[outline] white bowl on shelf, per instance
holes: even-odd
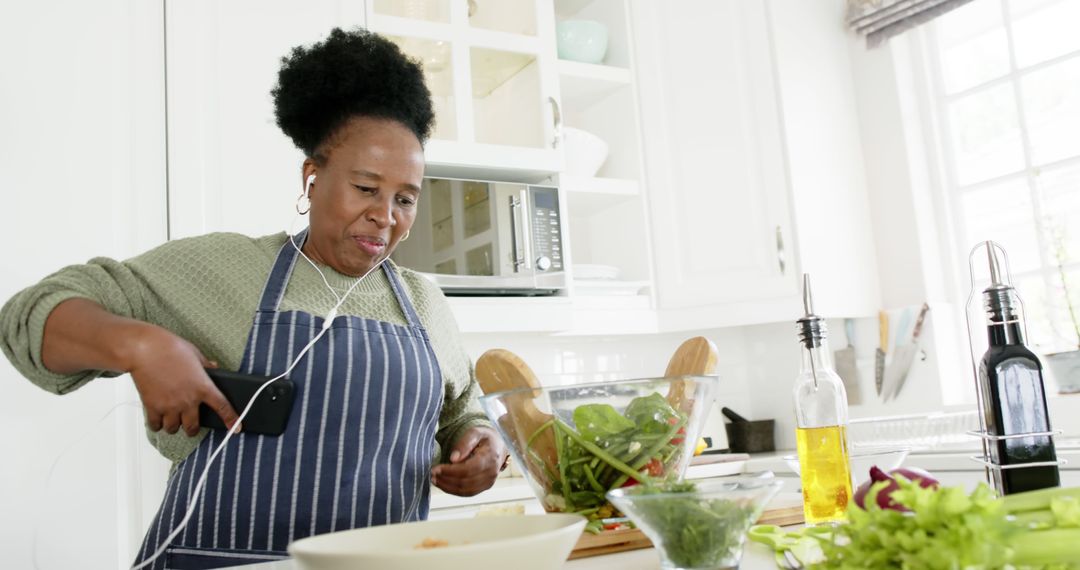
[[[607,159],[609,148],[608,144],[595,134],[579,129],[571,127],[563,127],[562,132],[565,155],[565,174],[584,177],[594,177]]]

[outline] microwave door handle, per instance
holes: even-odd
[[[527,270],[532,270],[533,258],[532,246],[533,234],[531,224],[531,217],[532,209],[530,201],[529,191],[527,188],[520,191],[520,196],[522,207],[522,226],[524,250],[524,268]]]
[[[524,205],[518,196],[510,195],[509,200],[513,261],[513,269],[516,274],[525,263],[524,250],[524,242],[522,233],[523,227],[523,215],[521,215],[521,211]]]

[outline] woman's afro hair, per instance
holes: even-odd
[[[361,28],[348,31],[334,28],[326,40],[312,45],[295,47],[288,56],[283,57],[277,85],[272,91],[277,124],[308,157],[315,157],[320,147],[348,120],[358,116],[389,119],[398,121],[413,132],[423,145],[431,132],[434,115],[430,92],[426,86],[420,64],[409,58],[390,40]]]

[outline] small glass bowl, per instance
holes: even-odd
[[[686,483],[665,484],[659,487],[637,486],[614,490],[607,493],[609,500],[632,520],[650,539],[660,555],[662,568],[674,570],[697,570],[738,568],[748,529],[757,521],[765,507],[782,486],[781,480],[770,479],[718,479],[695,482],[693,491],[679,491]]]

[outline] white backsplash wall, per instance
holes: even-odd
[[[703,435],[713,437],[718,445],[727,445],[720,408],[726,406],[751,419],[775,419],[777,449],[795,449],[795,439],[791,389],[800,365],[800,349],[796,339],[794,322],[659,335],[631,335],[578,337],[535,334],[464,334],[465,347],[474,360],[491,347],[508,349],[523,358],[545,386],[657,376],[663,373],[671,356],[680,343],[693,336],[702,335],[712,340],[719,349],[718,374],[721,380],[715,406],[707,420]],[[877,323],[874,318],[856,319],[854,344],[860,379],[861,402],[850,406],[850,418],[860,418],[963,409],[962,398],[972,390],[967,385],[970,372],[956,363],[966,363],[966,355],[949,334],[942,339],[935,334],[935,323],[947,320],[947,307],[933,305],[922,334],[921,344],[926,354],[926,360],[916,359],[901,392],[891,401],[883,403],[874,388],[874,351],[878,344]],[[835,351],[847,345],[842,320],[829,320],[830,349]],[[939,378],[944,376],[956,379],[944,387]],[[943,360],[939,354],[954,355]]]

